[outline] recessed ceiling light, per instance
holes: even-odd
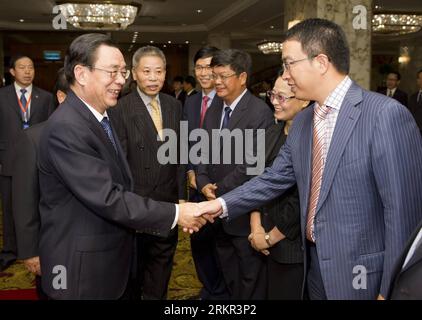
[[[200,14],[204,11],[202,9],[198,9],[195,11],[199,14]]]
[[[275,28],[272,24],[270,27],[270,29],[274,29]]]
[[[152,39],[150,42],[151,44],[155,42],[153,41]]]
[[[23,23],[25,20],[24,19],[20,19],[19,22]]]
[[[189,43],[188,39],[187,41],[185,41],[186,44],[190,44]]]
[[[171,44],[173,42],[169,40],[168,43]]]
[[[164,43],[163,47],[166,48],[167,47]]]

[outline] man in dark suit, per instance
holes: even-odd
[[[184,79],[183,84],[184,91],[186,92],[186,97],[189,97],[197,93],[196,89],[196,81],[194,77],[189,75]]]
[[[164,84],[166,72],[166,60],[164,54],[158,47],[146,46],[137,50],[133,57],[133,77],[137,84],[137,88],[130,94],[120,99],[112,115],[112,119],[125,152],[134,180],[134,192],[139,195],[159,201],[164,201],[176,203],[186,199],[186,183],[185,166],[174,164],[161,164],[157,158],[158,149],[164,144],[162,130],[171,129],[180,137],[180,122],[182,118],[182,106],[180,102],[169,95],[160,92]],[[138,269],[139,287],[142,287],[142,299],[166,299],[169,279],[171,274],[178,237],[177,228],[174,228],[165,238],[154,235],[137,234],[139,248],[138,253],[139,264]]]
[[[23,130],[35,124],[46,120],[54,109],[54,100],[51,94],[37,87],[32,84],[35,74],[33,61],[27,56],[20,55],[12,59],[10,68],[10,72],[16,80],[13,84],[0,89],[0,191],[2,199],[3,223],[3,249],[0,255],[0,270],[7,268],[16,258],[16,239],[11,202],[12,197],[11,186],[12,167],[15,159],[13,149],[21,147],[14,143],[17,135]]]
[[[417,72],[417,79],[418,91],[411,95],[409,99],[409,108],[413,115],[420,130],[422,135],[422,69]]]
[[[216,249],[214,230],[212,224],[207,224],[198,232],[191,235],[191,245],[192,255],[199,280],[200,280],[203,286],[200,293],[201,299],[206,300],[228,299],[228,294],[219,262]],[[202,127],[208,109],[222,104],[221,100],[216,94],[212,77],[211,59],[218,49],[214,47],[203,47],[194,55],[194,64],[195,76],[203,90],[187,98],[184,106],[183,119],[188,122],[188,130],[189,134],[194,130]],[[189,200],[195,202],[204,201],[205,199],[197,189],[196,180],[196,174],[197,166],[189,162],[187,169],[187,174],[189,182]],[[191,143],[188,150],[192,147]]]
[[[422,221],[413,233],[403,251],[401,256],[397,261],[395,270],[392,274],[391,287],[389,295],[389,299],[396,300],[422,300]]]
[[[251,70],[251,57],[246,53],[239,50],[221,50],[214,54],[210,65],[213,69],[212,74],[215,84],[217,94],[222,100],[219,104],[211,107],[207,112],[203,127],[212,137],[212,130],[224,130],[221,134],[234,131],[241,131],[245,138],[246,129],[252,129],[254,133],[253,150],[245,149],[245,153],[253,153],[257,146],[257,129],[265,129],[274,121],[271,111],[265,103],[251,94],[246,88]],[[230,299],[265,299],[265,283],[259,279],[263,268],[263,257],[249,245],[248,236],[251,232],[249,214],[238,219],[229,221],[218,220],[213,226],[215,230],[217,251],[224,277],[229,293]],[[220,150],[211,150],[220,155],[220,164],[198,164],[197,184],[198,188],[209,201],[228,192],[251,178],[247,173],[249,165],[246,161],[246,154],[241,154],[243,162],[234,161],[240,157],[236,152],[240,148],[230,139],[221,138]],[[224,162],[224,154],[228,149],[231,154],[231,159],[228,164]]]
[[[29,271],[36,275],[36,286],[39,299],[46,298],[41,289],[41,272],[39,256],[39,232],[40,226],[39,203],[40,197],[38,173],[37,165],[38,161],[38,150],[42,131],[46,124],[46,120],[20,132],[15,144],[19,146],[15,151],[15,160],[13,164],[12,189],[12,203],[17,243],[17,250],[18,258],[22,260]],[[65,100],[69,87],[62,67],[59,71],[54,91],[56,95],[57,104],[61,104]]]
[[[380,93],[397,100],[398,101],[403,105],[407,107],[408,105],[408,98],[407,93],[399,89],[398,86],[400,84],[401,76],[399,72],[393,71],[395,72],[391,72],[387,75],[386,82],[387,88],[380,91]]]
[[[172,87],[173,85],[173,96],[178,100],[181,102],[182,106],[184,105],[186,98],[186,93],[183,88],[183,82],[184,80],[182,76],[176,76],[173,80]]]
[[[177,224],[196,231],[205,221],[192,218],[197,205],[159,202],[132,193],[133,182],[130,170],[119,141],[108,118],[107,109],[117,104],[117,98],[129,74],[122,54],[108,36],[100,34],[85,34],[72,41],[65,59],[65,74],[71,89],[64,103],[50,118],[42,132],[39,153],[40,210],[41,226],[39,247],[43,290],[51,299],[118,299],[125,295],[134,256],[135,230],[150,234],[167,236]]]
[[[323,19],[306,19],[287,31],[283,49],[284,78],[297,98],[316,102],[296,116],[285,143],[271,166],[264,173],[214,201],[201,204],[204,213],[228,214],[228,219],[233,220],[250,210],[258,207],[280,195],[297,182],[301,212],[301,230],[302,240],[306,247],[305,263],[307,291],[311,299],[381,299],[388,295],[394,263],[399,256],[414,227],[422,218],[422,140],[415,122],[409,111],[399,103],[382,95],[364,90],[349,78],[350,56],[346,37],[339,25]]]

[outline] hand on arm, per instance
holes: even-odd
[[[188,181],[189,186],[194,189],[196,190],[197,189],[196,178],[195,172],[193,170],[189,170],[187,173]]]
[[[210,201],[211,200],[215,200],[216,198],[215,191],[217,188],[216,184],[213,184],[209,183],[203,187],[201,191],[204,196]]]

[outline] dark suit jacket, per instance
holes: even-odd
[[[413,115],[419,128],[421,131],[422,133],[422,97],[417,103],[417,98],[419,91],[410,96],[409,101],[409,109]]]
[[[190,96],[186,99],[185,104],[183,110],[183,120],[188,122],[188,130],[189,134],[195,129],[200,128],[200,119],[202,104],[202,92],[199,92]],[[214,108],[218,105],[222,106],[223,102],[217,95],[215,95],[208,109]],[[193,164],[189,161],[187,168],[187,170],[196,170],[197,166]],[[197,142],[189,142],[189,151],[191,147]]]
[[[181,102],[182,106],[183,106],[187,97],[187,95],[185,91],[183,89],[177,98],[177,100],[179,100]],[[174,97],[176,97],[176,95],[174,91],[172,95]]]
[[[270,231],[275,225],[286,237],[286,238],[278,242],[269,249],[270,253],[269,258],[281,263],[299,263],[303,262],[303,258],[302,243],[300,233],[300,210],[298,190],[296,185],[289,189],[281,196],[275,199],[261,208],[261,212],[262,224],[266,231]],[[284,121],[271,125],[266,131],[265,140],[266,166],[270,166],[278,154],[281,147],[284,143],[286,139],[284,132]]]
[[[88,108],[74,93],[70,92],[62,106],[51,116],[43,131],[39,150],[40,208],[41,223],[40,240],[40,258],[43,275],[42,280],[42,288],[52,299],[116,299],[122,295],[127,285],[133,255],[134,229],[150,234],[167,236],[175,217],[175,204],[162,203],[141,197],[132,192],[133,183],[130,171],[122,149],[115,134],[117,153],[99,122]],[[57,286],[57,278],[60,274],[65,279],[66,289]]]
[[[230,150],[231,152],[231,164],[223,164],[223,146],[218,150],[212,151],[220,153],[220,164],[211,164],[207,165],[203,164],[198,165],[197,182],[198,190],[202,190],[203,187],[209,183],[216,183],[218,188],[216,191],[216,197],[220,196],[235,188],[251,178],[246,172],[247,164],[243,155],[243,164],[235,164],[235,147],[232,139]],[[274,119],[271,111],[264,102],[247,91],[237,105],[230,118],[228,129],[231,131],[235,129],[245,130],[246,129],[255,129],[255,133],[254,137],[256,138],[256,129],[265,129],[273,123]],[[249,215],[247,215],[235,220],[230,220],[224,219],[223,226],[226,233],[236,236],[247,236],[250,232],[250,226]],[[209,137],[212,137],[212,129],[219,129],[222,115],[223,103],[221,100],[219,103],[208,109],[206,116],[204,120],[203,128],[208,131]],[[256,140],[254,140],[254,150],[256,150]],[[212,156],[210,156],[210,163],[212,160]]]
[[[409,239],[409,240],[401,256],[397,261],[394,271],[392,274],[391,286],[389,296],[386,298],[397,300],[411,300],[415,299],[420,300],[422,299],[422,245],[419,245],[405,267],[406,268],[402,268],[408,253],[422,227],[422,222],[421,222]]]
[[[20,131],[22,131],[22,123],[20,107],[19,106],[14,84],[10,85],[0,89],[0,166],[1,164],[0,174],[7,176],[12,176],[12,167],[14,160],[14,152],[13,147],[17,147],[14,142]],[[52,95],[48,92],[34,86],[33,85],[32,92],[29,123],[30,126],[40,122],[45,121],[54,110],[54,100]]]
[[[133,90],[135,91],[120,99],[116,107],[112,109],[111,117],[131,169],[134,181],[134,190],[137,194],[157,200],[171,202],[178,202],[179,199],[186,199],[186,181],[185,166],[174,164],[160,164],[157,159],[157,151],[164,143],[157,141],[157,131],[149,113],[137,90]],[[173,129],[180,138],[180,122],[182,118],[182,107],[179,101],[172,97],[160,92],[159,97],[163,122],[163,129]],[[177,152],[179,155],[179,144],[176,144]]]
[[[16,159],[13,165],[12,188],[12,203],[16,234],[18,251],[18,259],[24,259],[39,256],[39,234],[40,224],[39,203],[40,197],[38,171],[37,165],[38,159],[37,151],[40,143],[40,138],[42,131],[47,122],[43,122],[22,130],[15,143],[20,146],[16,151]]]
[[[397,100],[398,101],[403,105],[407,107],[408,107],[408,97],[407,93],[397,88],[392,98]],[[386,95],[387,95],[387,90],[389,89],[384,89],[379,92],[383,94]]]

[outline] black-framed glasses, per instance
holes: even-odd
[[[212,67],[209,65],[195,65],[194,67],[195,71],[199,72],[206,71],[211,71]]]
[[[291,99],[295,98],[295,96],[285,96],[281,94],[275,92],[271,90],[269,91],[267,91],[267,95],[270,100],[272,101],[275,99],[277,100],[279,104],[281,104]]]
[[[123,70],[112,70],[114,71],[106,70],[101,68],[93,67],[89,67],[92,69],[98,70],[109,73],[109,74],[112,79],[116,79],[118,73],[120,73],[122,77],[126,80],[129,78],[130,74],[130,70],[127,69]]]
[[[211,78],[215,81],[219,79],[220,79],[224,82],[226,82],[228,78],[238,75],[235,73],[228,75],[217,74],[213,73],[211,76]]]

